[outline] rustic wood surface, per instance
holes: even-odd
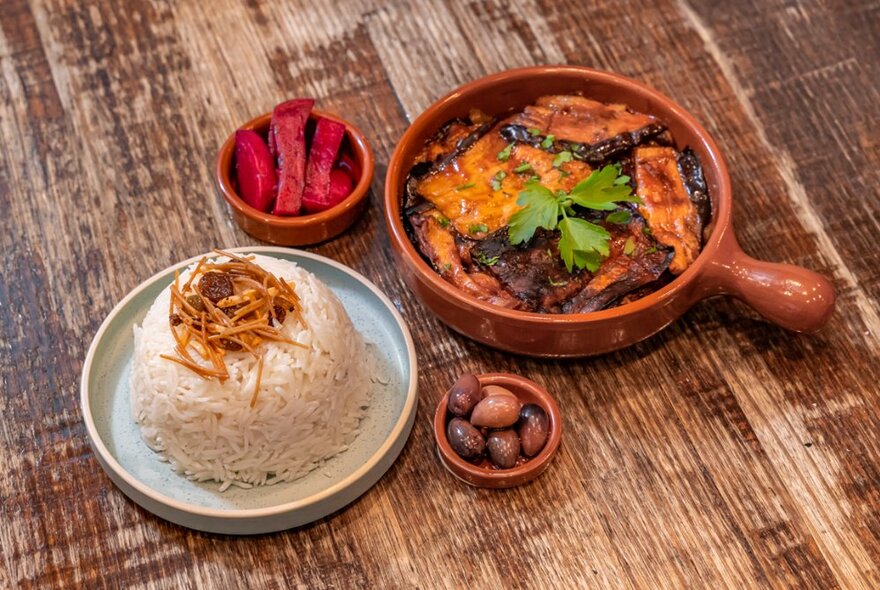
[[[271,2],[267,0],[170,1],[166,0],[2,0],[0,15],[0,252],[0,587],[317,587],[705,587],[880,588],[880,193],[880,3],[854,0],[745,0],[720,4],[707,0],[560,2],[541,0]],[[104,475],[88,446],[78,403],[78,380],[87,346],[107,312],[134,286],[163,267],[214,247],[255,244],[235,225],[211,185],[211,164],[219,144],[236,125],[290,96],[315,95],[321,107],[354,120],[372,140],[378,163],[369,212],[348,234],[314,249],[369,276],[395,301],[414,332],[421,372],[418,420],[404,452],[378,485],[345,511],[301,529],[251,539],[197,533],[162,521],[129,502]],[[480,75],[514,66],[566,62],[614,70],[653,85],[696,113],[728,156],[736,195],[735,219],[742,245],[756,257],[801,264],[832,277],[839,293],[837,313],[820,336],[797,336],[772,327],[734,300],[705,301],[660,335],[625,351],[581,362],[539,362],[493,352],[447,331],[411,296],[394,270],[381,213],[384,169],[395,142],[415,115],[450,88]],[[443,388],[463,370],[521,372],[555,392],[566,416],[563,445],[549,472],[531,485],[505,492],[471,489],[452,480],[435,459],[429,419]]]

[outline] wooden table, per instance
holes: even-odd
[[[0,289],[0,587],[463,587],[880,587],[880,194],[880,46],[880,7],[875,2],[751,0],[718,5],[708,0],[625,2],[342,0],[325,9],[323,2],[153,1],[4,0],[0,14],[0,250],[4,251]],[[344,262],[371,278],[393,299],[413,330],[420,362],[420,403],[413,435],[396,464],[362,499],[333,517],[298,530],[255,538],[229,538],[193,532],[157,519],[127,500],[103,473],[88,446],[78,403],[78,379],[87,346],[107,311],[142,279],[181,259],[213,248],[256,243],[236,226],[212,187],[211,166],[218,145],[235,126],[287,97],[315,95],[321,107],[353,119],[372,140],[378,163],[369,212],[351,232],[313,251]],[[482,74],[520,65],[562,62],[615,70],[658,88],[694,112],[719,141],[732,170],[740,241],[753,256],[807,266],[832,277],[840,295],[836,315],[822,334],[805,338],[772,327],[732,299],[706,301],[658,336],[623,352],[580,362],[533,361],[494,352],[455,335],[430,316],[404,287],[392,264],[380,205],[388,156],[410,119],[448,89]],[[464,371],[517,371],[547,385],[566,414],[564,443],[550,470],[532,485],[505,492],[471,489],[456,482],[436,461],[429,421],[442,389]]]

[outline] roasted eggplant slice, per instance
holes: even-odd
[[[628,225],[604,224],[611,235],[610,256],[594,276],[587,271],[569,273],[560,259],[558,249],[559,233],[540,229],[526,245],[510,246],[505,229],[473,245],[469,257],[486,272],[494,276],[505,289],[521,300],[523,310],[556,313],[563,311],[580,312],[575,306],[599,306],[585,311],[601,309],[629,291],[656,280],[666,269],[671,258],[671,251],[658,244],[645,230],[645,222],[636,214]],[[581,297],[576,301],[571,299],[577,296]]]
[[[590,280],[590,274],[585,272],[569,274],[559,256],[558,247],[559,236],[557,232],[539,230],[528,244],[514,247],[509,242],[506,229],[501,231],[478,243],[470,251],[470,258],[487,273],[495,277],[507,291],[514,294],[521,301],[522,309],[542,312],[561,311],[560,303],[578,292]]]
[[[624,104],[606,104],[577,96],[546,96],[539,99],[536,105],[527,107],[521,112],[505,121],[501,131],[507,141],[518,141],[555,152],[568,150],[587,162],[599,163],[640,143],[663,132],[665,128],[656,118],[644,114],[631,112]]]
[[[676,151],[670,147],[658,147],[651,146],[634,149],[634,168],[637,193],[643,202],[639,208],[649,227],[657,241],[674,249],[674,257],[668,268],[675,275],[682,273],[696,258],[700,251],[701,243],[701,221],[696,207],[689,197],[679,170]]]
[[[702,227],[705,228],[709,225],[711,213],[711,206],[708,189],[699,159],[692,149],[687,148],[678,155],[678,163],[684,183],[690,198],[696,207]]]
[[[515,308],[520,307],[518,300],[503,289],[498,281],[489,275],[478,272],[468,272],[465,268],[454,236],[441,214],[434,209],[412,215],[410,220],[421,251],[431,262],[437,271],[443,278],[464,291],[477,298],[502,307]]]
[[[451,159],[466,149],[491,127],[485,123],[479,124],[463,119],[454,119],[445,125],[430,139],[416,156],[414,163],[419,164],[427,163],[433,165],[445,159]]]
[[[620,297],[637,288],[657,280],[666,268],[672,255],[671,251],[658,249],[654,252],[635,257],[630,257],[623,255],[608,258],[587,286],[564,305],[562,310],[568,313],[586,313],[600,310],[607,307]]]
[[[609,228],[613,233],[610,248],[610,255],[583,289],[564,304],[563,309],[566,313],[585,313],[600,310],[610,306],[627,293],[658,280],[668,267],[673,255],[671,250],[660,245],[644,231],[646,223],[640,217],[635,216],[629,224],[616,230]]]

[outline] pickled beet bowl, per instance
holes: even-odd
[[[265,242],[286,246],[300,246],[319,243],[334,238],[349,228],[359,217],[366,207],[374,170],[374,158],[368,142],[361,132],[352,124],[334,115],[312,108],[308,124],[313,128],[321,118],[342,123],[345,127],[345,134],[340,151],[352,164],[353,187],[350,193],[343,201],[329,209],[317,213],[294,216],[281,216],[261,211],[249,205],[238,195],[235,171],[235,131],[228,137],[217,154],[215,169],[215,180],[216,188],[226,201],[235,220],[246,233]],[[252,130],[266,138],[272,116],[271,112],[257,117],[241,126],[239,130]]]

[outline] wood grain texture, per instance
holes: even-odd
[[[191,587],[671,587],[880,588],[880,340],[880,193],[880,5],[875,2],[743,0],[718,6],[706,0],[619,2],[345,0],[335,3],[220,0],[216,2],[4,0],[0,16],[0,247],[4,252],[0,293],[0,587],[176,588]],[[421,367],[419,412],[410,442],[388,474],[363,498],[333,517],[298,530],[246,539],[199,534],[159,520],[127,500],[104,475],[87,444],[78,406],[78,379],[87,345],[110,308],[141,280],[181,259],[216,247],[254,244],[231,220],[209,177],[214,152],[233,127],[287,97],[314,95],[321,107],[356,121],[372,142],[378,163],[369,212],[349,233],[312,250],[351,265],[388,293],[412,328]],[[822,335],[801,338],[774,328],[732,299],[705,301],[657,337],[619,353],[581,362],[533,361],[491,351],[455,335],[426,313],[395,274],[380,211],[387,158],[411,118],[449,89],[477,76],[515,66],[561,61],[614,70],[656,87],[692,111],[716,137],[728,160],[736,195],[735,220],[743,247],[757,257],[805,265],[833,278],[839,293],[838,311]],[[549,472],[531,485],[503,493],[466,488],[452,479],[435,459],[429,419],[443,389],[462,371],[517,371],[547,385],[564,410],[564,442]]]

